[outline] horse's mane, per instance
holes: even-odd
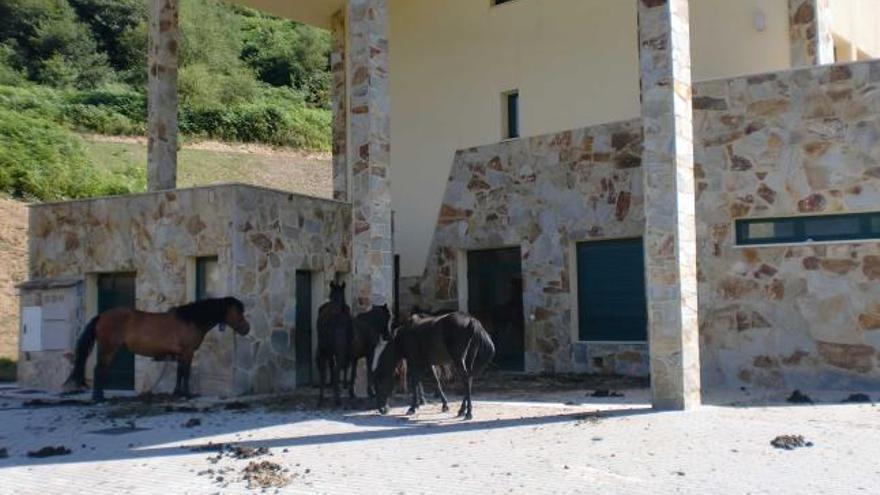
[[[224,320],[226,308],[234,304],[240,312],[244,311],[243,303],[238,299],[231,297],[221,298],[207,299],[191,303],[173,308],[172,311],[177,317],[186,322],[192,323],[201,328],[210,328]]]

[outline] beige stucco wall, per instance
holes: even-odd
[[[872,58],[880,57],[880,31],[877,26],[880,21],[880,1],[874,0],[833,0],[833,30],[835,34],[843,38],[856,48]],[[850,58],[841,58],[845,61]]]
[[[636,2],[616,0],[522,0],[491,8],[488,1],[444,0],[442,9],[435,0],[391,0],[392,182],[396,227],[395,244],[401,256],[403,276],[421,275],[444,188],[456,150],[500,141],[502,134],[501,92],[519,88],[521,109],[521,134],[527,136],[638,117],[639,111]],[[703,79],[784,69],[789,66],[787,0],[692,0],[695,78]],[[766,17],[766,28],[762,33],[754,29],[754,16],[759,7]]]

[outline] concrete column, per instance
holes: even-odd
[[[659,409],[688,409],[698,406],[701,400],[697,305],[695,198],[694,190],[691,68],[688,0],[637,0],[638,4],[643,132],[644,136],[643,164],[645,204],[645,263],[649,328],[649,348],[653,406]]]
[[[832,31],[832,9],[830,0],[789,0],[789,18],[792,68],[796,68],[827,64],[835,63],[834,42]]]
[[[348,150],[347,146],[348,122],[348,98],[346,62],[346,11],[342,10],[333,15],[331,30],[332,39],[331,56],[332,92],[332,147],[333,179],[333,198],[340,201],[348,201]]]
[[[149,0],[148,87],[148,190],[153,191],[176,188],[177,164],[178,104],[178,54],[180,43],[179,16],[179,0]]]
[[[351,199],[354,218],[353,255],[353,302],[355,310],[362,311],[374,304],[393,304],[393,264],[391,217],[390,168],[390,103],[388,73],[388,0],[348,0],[348,72],[350,97],[348,146],[350,150],[349,162],[351,166]]]

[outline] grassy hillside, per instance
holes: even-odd
[[[178,154],[178,186],[183,187],[229,182],[238,182],[288,190],[319,197],[332,198],[332,170],[329,163],[331,157],[326,153],[306,152],[288,149],[278,149],[254,145],[232,145],[210,141],[186,144]],[[144,168],[146,164],[146,145],[143,139],[110,138],[102,136],[86,136],[84,150],[89,160],[99,168],[112,171],[121,169]]]

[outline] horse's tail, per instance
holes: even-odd
[[[472,332],[472,340],[477,344],[476,355],[473,362],[472,373],[475,376],[482,372],[491,362],[495,354],[495,346],[489,334],[477,318],[471,317],[469,325]]]
[[[64,385],[82,388],[86,387],[85,376],[85,370],[86,362],[96,340],[96,327],[100,316],[96,316],[86,325],[76,344],[74,366],[73,370]]]

